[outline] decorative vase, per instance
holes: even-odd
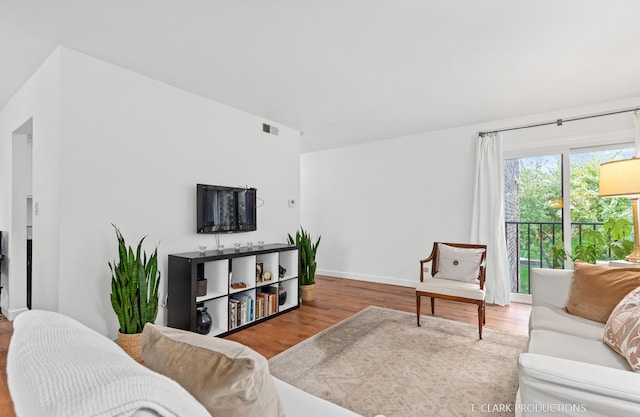
[[[139,363],[143,363],[141,348],[142,333],[129,334],[125,334],[118,331],[118,338],[116,343],[130,356]]]
[[[196,331],[201,334],[208,334],[211,328],[212,324],[212,319],[210,315],[207,311],[207,307],[199,306],[197,309],[196,327]]]
[[[302,285],[301,288],[302,295],[301,297],[303,302],[311,302],[315,300],[316,294],[316,284],[313,284],[309,285]]]
[[[283,285],[281,283],[278,288],[278,295],[279,305],[281,306],[285,304],[287,297],[287,293]]]

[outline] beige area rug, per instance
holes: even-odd
[[[415,314],[376,307],[369,307],[364,310],[276,356],[269,361],[271,373],[278,378],[305,391],[342,406],[366,417],[382,414],[388,417],[455,416],[511,416],[517,389],[517,356],[525,349],[526,337],[487,328],[483,329],[483,340],[477,340],[477,326],[429,316],[421,317],[422,328],[416,326]]]

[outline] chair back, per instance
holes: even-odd
[[[482,251],[481,257],[479,263],[479,271],[477,279],[478,279],[481,289],[485,288],[484,287],[486,268],[485,267],[487,245],[479,244],[456,243],[444,242],[434,242],[432,251],[429,257],[421,261],[420,281],[423,281],[424,267],[424,263],[431,262],[431,275],[435,276],[439,269],[439,244],[443,244],[452,247],[466,249],[481,249]]]

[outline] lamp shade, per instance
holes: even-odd
[[[640,158],[633,158],[629,159],[608,162],[600,165],[599,180],[599,196],[604,197],[636,197],[640,196]]]

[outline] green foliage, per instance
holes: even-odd
[[[623,218],[631,219],[630,202],[628,198],[601,198],[599,195],[599,167],[601,163],[619,158],[619,151],[612,151],[608,152],[592,152],[589,157],[580,163],[572,163],[571,168],[570,184],[571,190],[571,216],[573,222],[600,222],[604,219]]]
[[[558,242],[550,248],[549,252],[551,257],[552,263],[552,268],[563,268],[565,260],[570,258],[570,254],[566,250],[561,242]]]
[[[149,258],[141,249],[145,236],[140,241],[135,252],[131,246],[127,247],[123,236],[118,228],[113,224],[118,241],[119,260],[109,264],[112,276],[111,285],[111,303],[120,323],[120,332],[127,334],[141,333],[146,322],[155,322],[158,310],[158,294],[160,278],[157,259],[157,247]]]
[[[529,259],[540,259],[543,266],[550,267],[561,267],[566,259],[584,258],[593,262],[598,259],[623,258],[628,252],[629,246],[632,242],[625,238],[615,237],[617,226],[611,235],[601,226],[594,232],[583,227],[581,239],[578,230],[574,228],[571,245],[573,254],[563,252],[562,235],[562,161],[560,155],[518,159],[518,179],[516,192],[518,197],[518,215],[513,220],[524,222],[543,222],[556,224],[555,232],[549,225],[521,227],[519,239],[521,251],[520,256]],[[570,210],[572,223],[601,223],[608,219],[632,219],[629,198],[601,198],[598,194],[599,165],[603,162],[627,157],[628,149],[599,151],[571,154],[570,177]]]
[[[634,247],[634,242],[628,239],[633,229],[632,223],[625,219],[610,219],[603,223],[602,230],[593,230],[589,229],[582,232],[582,243],[574,245],[572,250],[572,254],[566,252],[561,243],[557,243],[551,249],[551,253],[554,267],[561,267],[566,259],[579,260],[595,264],[596,260],[622,259],[633,251]]]
[[[561,166],[561,158],[545,157],[547,158],[532,158],[520,159],[519,176],[519,197],[520,221],[527,222],[553,222],[561,220],[562,216],[561,209],[555,208],[549,202],[556,201],[562,197]]]
[[[314,241],[310,234],[300,227],[300,230],[296,231],[295,239],[288,233],[288,243],[297,245],[300,249],[301,268],[300,285],[311,285],[315,283],[316,260],[315,260],[317,249],[320,243],[321,237],[320,235],[314,243]]]

